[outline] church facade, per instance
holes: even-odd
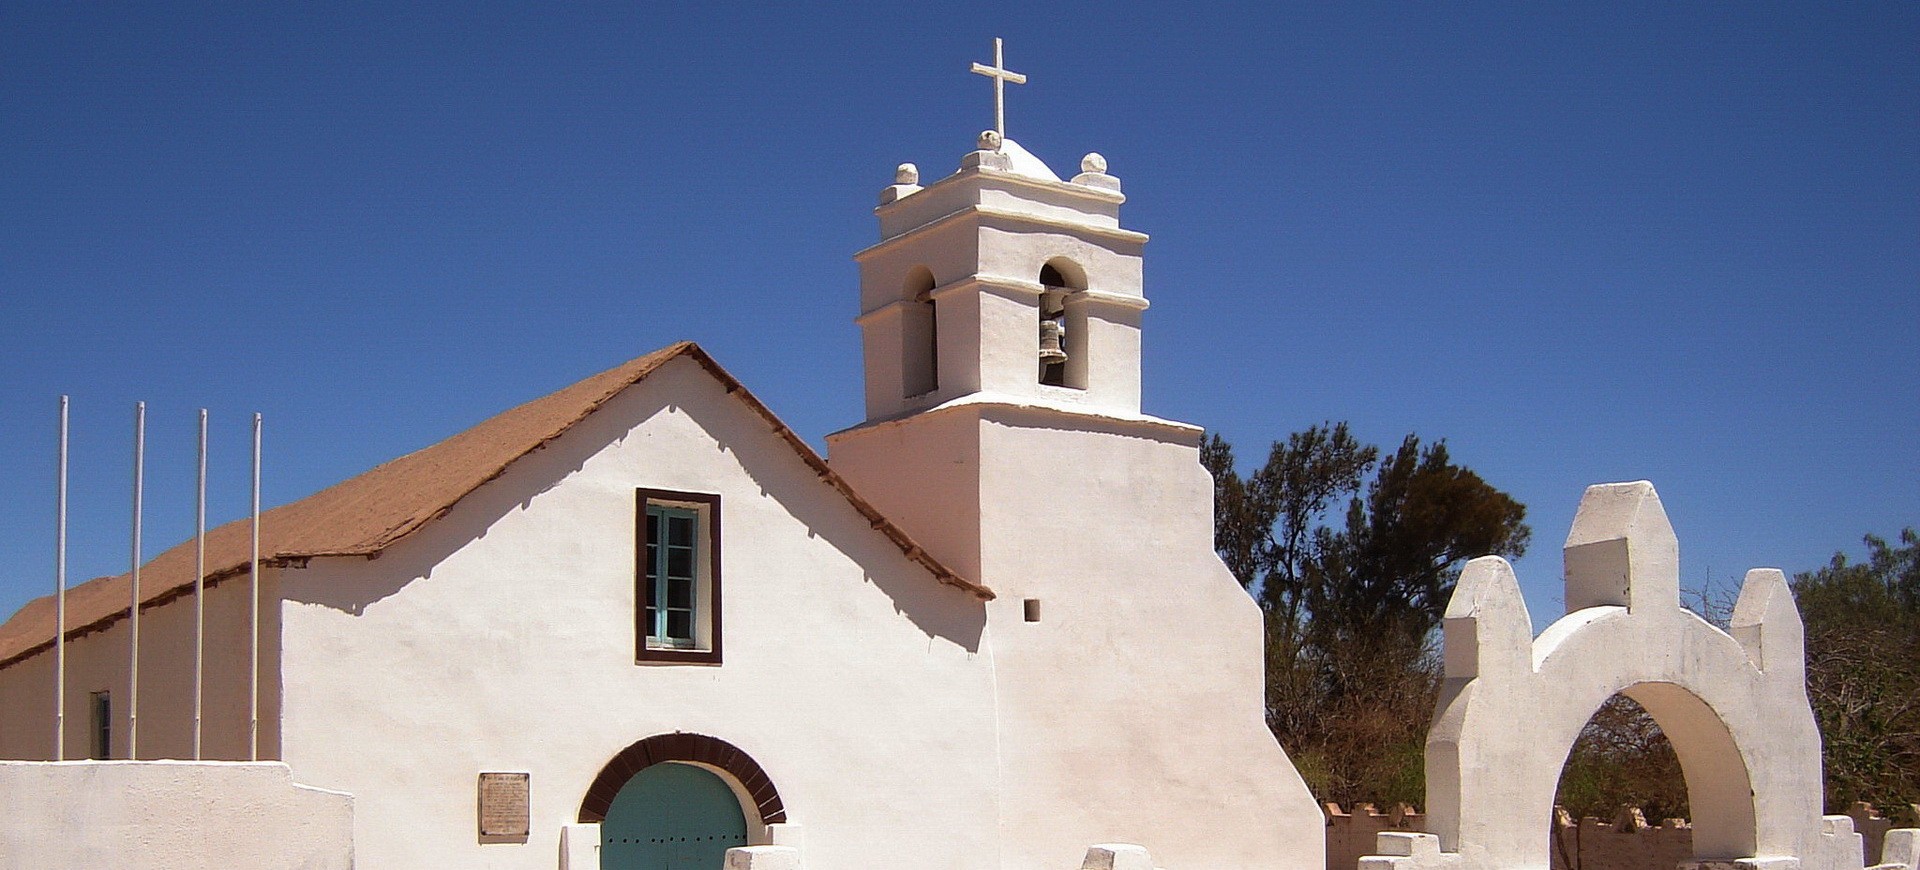
[[[247,697],[249,562],[244,523],[214,530],[201,569],[189,542],[144,568],[139,710],[126,711],[128,578],[98,579],[69,593],[65,755],[192,759],[197,740],[206,758],[284,760],[300,783],[352,794],[355,867],[536,867],[595,859],[603,867],[717,866],[728,847],[791,845],[810,869],[1075,867],[1094,843],[1140,843],[1166,868],[1320,868],[1324,845],[1322,813],[1263,722],[1261,616],[1212,550],[1211,481],[1197,460],[1201,429],[1141,412],[1142,234],[1120,226],[1121,184],[1094,153],[1066,180],[1012,141],[990,131],[952,174],[924,186],[909,164],[880,196],[880,242],[858,254],[867,420],[830,436],[823,460],[699,347],[684,343],[647,354],[263,517],[258,725]],[[52,759],[52,606],[38,600],[0,627],[0,758]],[[202,720],[193,707],[194,610],[205,603],[208,658]]]

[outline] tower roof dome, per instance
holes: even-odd
[[[1010,161],[1009,170],[1017,174],[1048,181],[1059,182],[1063,180],[1042,161],[1025,149],[1013,139],[1003,139],[1000,150]]]

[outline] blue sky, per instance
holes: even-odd
[[[266,502],[290,501],[572,381],[680,338],[698,340],[813,443],[861,417],[853,252],[877,239],[870,207],[900,161],[942,176],[991,122],[990,83],[966,71],[1005,36],[1008,65],[1032,80],[1008,91],[1008,133],[1063,173],[1097,149],[1126,184],[1125,224],[1148,233],[1147,410],[1221,431],[1251,458],[1291,431],[1331,418],[1388,447],[1416,431],[1527,504],[1536,544],[1518,566],[1537,619],[1559,612],[1558,547],[1585,484],[1647,477],[1658,485],[1682,540],[1684,582],[1729,581],[1754,564],[1807,570],[1871,532],[1920,523],[1920,6],[1909,4],[1254,4],[1206,9],[1118,4],[753,6],[262,4],[11,4],[0,8],[0,611],[52,590],[55,408],[63,392],[74,400],[72,579],[126,570],[132,402],[149,402],[148,555],[191,534],[193,415],[212,409],[215,521],[245,513],[247,415],[267,415]]]

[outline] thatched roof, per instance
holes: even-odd
[[[990,600],[994,593],[942,566],[857,494],[811,448],[697,345],[685,341],[630,361],[498,415],[434,445],[396,459],[298,501],[264,512],[261,519],[261,559],[275,565],[321,556],[374,556],[447,512],[463,498],[502,473],[519,458],[553,440],[672,359],[685,357],[699,364],[758,415],[827,483],[908,556],[941,581]],[[67,590],[68,638],[105,628],[128,613],[130,578],[126,574],[92,580]],[[32,600],[0,627],[0,667],[50,647],[56,629],[53,596]],[[142,597],[147,607],[190,592],[194,584],[194,551],[191,539],[162,553],[142,567]],[[209,583],[249,573],[249,522],[243,519],[209,530],[206,541],[207,578]]]

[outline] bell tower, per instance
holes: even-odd
[[[1119,225],[1120,185],[1099,153],[1081,159],[1081,172],[1066,182],[1014,141],[987,130],[954,174],[922,188],[916,166],[903,163],[876,210],[883,241],[855,255],[859,266],[868,423],[899,418],[955,401],[998,401],[1127,415],[1140,412],[1140,318],[1148,304],[1142,292],[1141,251],[1148,237]]]
[[[881,241],[858,253],[866,420],[827,437],[831,465],[864,497],[943,564],[993,590],[979,652],[994,672],[1000,867],[1073,866],[1091,844],[1122,838],[1145,846],[1168,867],[1321,867],[1324,819],[1264,723],[1261,612],[1213,551],[1212,481],[1199,462],[1201,428],[1141,413],[1142,252],[1147,236],[1120,225],[1121,186],[1099,153],[1084,156],[1079,173],[1065,180],[1006,135],[1000,92],[1025,78],[1004,68],[997,44],[994,66],[973,65],[996,84],[995,128],[982,133],[955,172],[923,186],[916,166],[902,163],[877,206]]]
[[[993,465],[986,457],[972,456],[958,464],[931,457],[961,442],[981,447],[976,433],[958,431],[963,419],[1044,418],[1048,428],[1084,430],[1127,428],[1198,445],[1199,428],[1141,414],[1141,317],[1148,305],[1142,289],[1144,234],[1120,227],[1118,211],[1125,198],[1104,157],[1089,152],[1072,180],[1063,180],[1034,155],[996,130],[986,130],[953,174],[922,187],[917,166],[902,163],[879,197],[880,242],[854,255],[860,271],[866,422],[827,437],[834,467],[940,559],[961,570],[979,566],[984,528],[953,514],[982,499],[978,480],[955,478],[949,496],[930,502],[931,474]]]

